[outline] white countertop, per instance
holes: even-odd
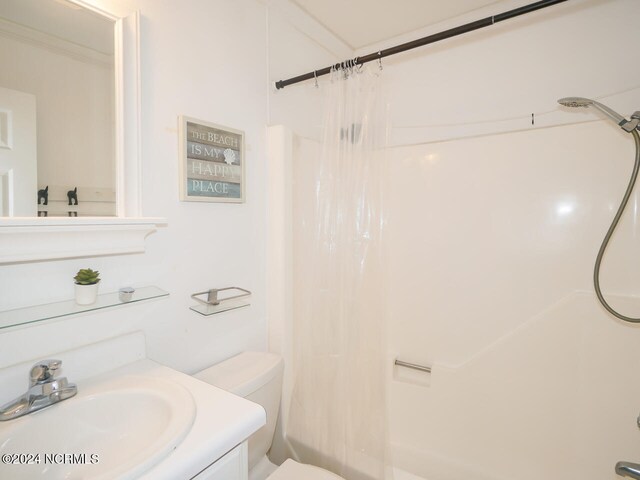
[[[71,407],[74,400],[90,397],[101,390],[110,391],[122,382],[140,382],[135,378],[144,377],[176,384],[188,391],[195,405],[195,415],[190,430],[180,438],[173,440],[175,445],[169,445],[167,456],[138,476],[125,473],[118,478],[134,478],[146,480],[171,480],[192,478],[245,440],[266,423],[266,414],[261,406],[194,378],[145,358],[144,337],[140,332],[130,334],[54,355],[64,361],[64,374],[79,387],[77,396],[61,402]],[[26,385],[25,378],[33,359],[0,369],[0,383],[4,388],[0,395],[0,404],[22,393]],[[53,405],[44,410],[0,424],[0,445],[3,445],[3,433],[10,435],[10,425],[33,421],[54,414],[59,405]],[[121,408],[126,409],[126,402]]]
[[[171,480],[191,478],[241,443],[266,423],[266,413],[261,406],[189,376],[146,359],[126,366],[112,372],[115,375],[126,373],[161,377],[175,382],[187,388],[193,396],[196,404],[196,415],[193,426],[185,438],[167,458],[141,476],[141,480]]]

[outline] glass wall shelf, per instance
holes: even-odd
[[[202,304],[189,307],[191,310],[196,312],[204,316],[209,316],[215,314],[224,312],[248,306],[251,304],[238,300],[232,300],[227,302],[223,302],[217,305],[206,305]]]
[[[90,305],[77,305],[74,300],[70,300],[26,307],[4,311],[0,311],[0,329],[52,319],[69,316],[81,313],[102,310],[113,307],[145,301],[169,296],[169,293],[155,286],[149,286],[136,288],[130,300],[126,301],[120,301],[119,292],[108,293],[99,295],[96,302]]]

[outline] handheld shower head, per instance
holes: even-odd
[[[593,278],[596,295],[599,301],[609,313],[622,320],[634,323],[640,323],[640,317],[636,318],[626,316],[619,313],[608,304],[602,293],[600,286],[600,271],[602,260],[608,244],[628,203],[640,170],[640,135],[636,130],[640,122],[640,111],[635,112],[629,121],[614,111],[602,104],[593,100],[580,97],[566,97],[558,100],[561,105],[568,107],[587,107],[591,106],[595,107],[612,119],[625,131],[632,134],[634,138],[636,149],[635,161],[633,171],[622,201],[614,218],[603,240],[596,259]],[[617,468],[617,470],[623,471],[624,469]]]
[[[567,107],[587,107],[592,106],[598,109],[604,113],[610,118],[614,120],[617,124],[623,128],[629,122],[624,117],[603,104],[591,99],[580,97],[566,97],[558,100],[558,103]],[[630,130],[624,129],[627,131],[633,130],[633,128]]]
[[[594,101],[586,98],[580,97],[566,97],[558,100],[558,103],[564,106],[573,108],[580,107],[587,107],[593,104]]]

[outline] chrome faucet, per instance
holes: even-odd
[[[56,371],[60,369],[63,361],[52,359],[38,362],[31,369],[29,375],[29,388],[26,393],[14,400],[0,407],[0,421],[4,421],[14,419],[34,412],[54,404],[72,397],[77,394],[77,388],[75,384],[70,384],[66,377],[56,378]]]
[[[632,478],[638,480],[640,480],[640,464],[633,463],[629,462],[623,462],[621,461],[616,463],[615,469],[615,473],[620,476]],[[636,112],[632,118],[636,118],[640,119],[640,112]],[[636,420],[636,424],[640,429],[640,416],[638,416]]]
[[[640,479],[640,464],[633,463],[627,462],[618,462],[615,467],[616,474],[621,476],[626,477],[632,478],[637,480]]]

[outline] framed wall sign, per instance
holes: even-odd
[[[208,202],[231,202],[240,203],[245,201],[245,177],[244,132],[184,116],[179,116],[180,152],[180,200],[185,201]]]

